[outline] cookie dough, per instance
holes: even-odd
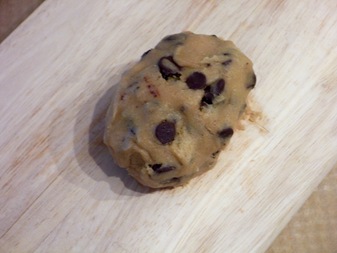
[[[156,47],[144,53],[139,62],[134,66],[122,77],[117,95],[108,110],[104,140],[117,164],[121,167],[126,168],[131,175],[142,184],[154,188],[160,188],[173,187],[185,184],[192,178],[208,170],[213,167],[221,150],[227,145],[237,126],[240,115],[245,109],[247,95],[256,84],[256,77],[252,68],[252,62],[230,41],[225,41],[214,35],[199,35],[189,32],[185,32],[165,37]]]

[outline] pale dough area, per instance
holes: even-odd
[[[185,184],[192,178],[199,175],[213,167],[221,150],[225,148],[237,127],[240,116],[245,109],[247,96],[251,89],[255,87],[256,80],[251,61],[230,41],[225,41],[214,35],[199,35],[189,32],[166,36],[156,47],[144,53],[139,62],[134,66],[122,77],[117,94],[108,110],[104,140],[117,164],[121,167],[126,168],[129,174],[142,184],[154,188],[174,187]]]

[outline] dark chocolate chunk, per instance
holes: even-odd
[[[161,164],[153,164],[149,165],[154,171],[156,171],[163,165]]]
[[[204,89],[206,86],[206,77],[203,73],[199,72],[193,72],[191,75],[190,74],[186,80],[186,82],[187,86],[191,89]]]
[[[213,104],[213,101],[216,96],[220,95],[223,91],[225,86],[225,81],[222,79],[220,79],[211,85],[206,86],[204,89],[205,93],[201,101],[201,106],[205,106],[208,104]]]
[[[227,66],[231,64],[232,63],[232,59],[231,59],[224,61],[222,64],[222,65]]]
[[[162,164],[154,164],[149,166],[157,173],[162,173],[174,170],[175,169],[177,168],[174,166],[162,166]]]
[[[223,91],[225,86],[225,81],[222,79],[218,80],[212,87],[212,93],[216,96],[220,95]]]
[[[169,77],[179,78],[181,76],[180,72],[179,72],[181,68],[174,60],[172,56],[168,56],[168,57],[161,57],[157,64],[160,72],[165,80],[168,80]]]
[[[201,103],[201,105],[211,104],[213,103],[214,95],[212,93],[208,92],[207,93],[206,92],[202,98]]]
[[[253,89],[255,87],[256,83],[256,77],[255,73],[254,72],[252,76],[251,80],[252,78],[251,82],[246,85],[246,88],[249,89]]]
[[[169,120],[165,120],[158,124],[155,130],[155,135],[156,137],[163,145],[171,143],[175,138],[176,133],[175,122],[167,121]]]
[[[228,53],[223,53],[224,56],[230,56],[232,54]]]
[[[226,139],[224,138],[228,138],[232,136],[234,132],[232,128],[226,128],[218,132],[218,134],[221,138]]]
[[[210,93],[211,91],[211,87],[212,86],[208,85],[204,88],[205,93]]]
[[[141,58],[142,58],[148,54],[152,49],[150,49],[148,50],[142,54]]]

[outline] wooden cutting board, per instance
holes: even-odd
[[[0,252],[263,252],[323,178],[337,163],[337,6],[336,0],[312,1],[194,1],[124,1],[55,0],[45,2],[35,13],[0,45],[0,190]],[[154,46],[164,35],[189,30],[197,33],[214,34],[234,41],[239,48],[253,60],[259,83],[250,97],[252,109],[261,112],[261,117],[252,122],[248,120],[244,121],[245,130],[236,132],[227,150],[222,153],[216,167],[205,175],[194,180],[185,187],[173,190],[153,191],[139,185],[121,169],[115,166],[102,142],[105,112],[121,75],[145,51]]]

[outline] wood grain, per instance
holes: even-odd
[[[337,165],[324,179],[301,208],[294,216],[283,231],[279,234],[266,253],[296,252],[315,253],[319,252],[326,253],[336,253],[337,251],[337,201],[337,183]]]
[[[0,46],[0,114],[2,120],[0,124],[0,190],[0,251],[9,252],[214,252],[263,252],[323,178],[337,163],[337,66],[337,32],[336,2],[332,0],[299,2],[283,1],[235,1],[99,1],[58,0],[46,2]],[[114,164],[101,141],[105,112],[120,76],[143,52],[152,47],[165,35],[188,29],[197,33],[215,34],[232,40],[253,60],[258,78],[258,86],[251,96],[252,106],[261,110],[264,116],[256,123],[244,122],[246,130],[236,133],[228,150],[223,152],[215,169],[185,187],[169,191],[152,191],[140,186]]]
[[[22,22],[27,18],[27,16],[31,14],[44,0],[24,0],[26,1],[18,0],[0,0],[0,43]]]

